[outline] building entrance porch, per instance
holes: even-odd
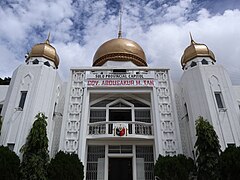
[[[154,167],[154,163],[153,146],[150,141],[142,141],[141,143],[146,145],[134,144],[132,141],[132,144],[124,142],[126,141],[118,141],[119,145],[115,142],[110,142],[106,144],[96,144],[97,142],[91,145],[89,143],[87,152],[86,173],[86,180],[140,180],[138,179],[145,180],[154,180],[154,176],[153,171]]]

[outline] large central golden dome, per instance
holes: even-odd
[[[147,64],[145,54],[142,48],[135,42],[131,40],[123,38],[117,38],[108,41],[101,45],[96,52],[93,59],[93,66],[101,66],[106,62],[110,60],[111,61],[131,61],[138,66],[147,66]]]

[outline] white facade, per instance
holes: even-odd
[[[46,113],[48,125],[47,129],[50,155],[54,156],[59,150],[78,154],[85,167],[85,179],[113,179],[116,166],[126,167],[122,170],[128,173],[122,173],[122,179],[143,179],[147,180],[154,179],[153,172],[153,165],[159,155],[174,155],[183,153],[188,156],[194,157],[194,144],[196,140],[195,121],[201,115],[212,124],[218,135],[222,149],[233,144],[240,146],[240,114],[239,110],[240,100],[240,86],[233,86],[225,69],[220,65],[213,63],[209,57],[195,57],[185,65],[183,74],[179,83],[173,84],[169,75],[170,69],[144,67],[140,67],[129,61],[120,62],[116,61],[108,61],[100,67],[79,67],[70,69],[70,77],[68,83],[63,83],[60,78],[53,62],[44,57],[31,57],[26,63],[18,67],[14,72],[9,87],[0,86],[0,101],[4,105],[2,110],[3,122],[1,133],[0,144],[9,147],[19,155],[21,155],[19,150],[25,142],[34,120],[35,115],[39,112]],[[32,63],[36,58],[39,63]],[[49,61],[48,65],[43,63]],[[192,65],[193,60],[196,64]]]
[[[43,64],[24,64],[20,66],[14,71],[11,82],[9,86],[8,91],[1,114],[2,114],[4,120],[3,123],[1,133],[1,144],[5,146],[11,146],[16,153],[20,156],[20,149],[23,145],[29,132],[34,120],[37,113],[42,112],[48,117],[48,123],[47,130],[49,137],[49,148],[51,149],[54,131],[53,131],[55,122],[54,109],[55,103],[57,103],[59,98],[62,83],[56,70]],[[25,94],[25,99],[23,104],[20,103],[23,94]]]
[[[10,86],[6,85],[1,85],[0,88],[0,113],[2,111],[3,105],[7,94],[8,88]]]
[[[220,144],[223,151],[228,145],[232,145],[234,144],[238,146],[240,145],[240,135],[239,128],[240,130],[239,122],[240,118],[239,103],[239,96],[235,96],[240,93],[238,90],[237,85],[234,89],[228,74],[224,68],[220,65],[212,63],[211,59],[206,57],[199,57],[192,60],[197,63],[195,67],[187,66],[180,81],[178,85],[178,91],[176,95],[181,106],[179,106],[180,121],[180,127],[182,127],[182,139],[189,146],[184,146],[186,149],[183,150],[185,154],[191,154],[193,149],[194,144],[196,140],[195,121],[199,116],[202,116],[210,122],[213,126],[219,138]],[[202,59],[207,60],[208,64],[202,64]],[[218,97],[221,102],[216,102]],[[188,63],[190,64],[192,61]]]

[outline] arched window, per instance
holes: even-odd
[[[26,98],[27,94],[27,91],[21,91],[21,95],[18,108],[20,109],[18,110],[23,110]]]
[[[17,109],[18,111],[22,111],[24,107],[25,102],[27,98],[27,93],[30,87],[31,83],[32,75],[28,74],[22,79],[22,81],[21,82],[19,102]]]
[[[221,92],[214,92],[217,104],[217,105],[219,109],[223,109],[225,107],[224,104],[222,94]]]

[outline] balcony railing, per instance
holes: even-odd
[[[90,123],[88,125],[88,135],[102,135],[121,136],[142,135],[147,136],[153,136],[153,126],[151,123],[137,122],[125,122],[127,121],[122,122],[116,121],[117,122],[113,121],[107,122],[106,121],[102,122]]]

